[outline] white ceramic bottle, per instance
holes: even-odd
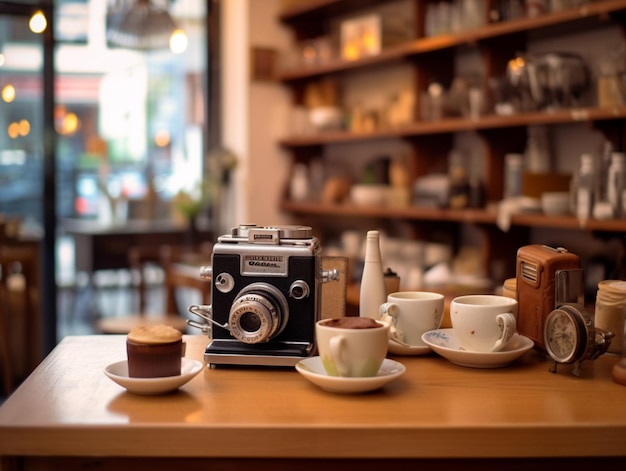
[[[571,212],[577,217],[581,226],[584,226],[592,215],[593,211],[594,203],[593,199],[597,181],[594,165],[594,158],[591,154],[585,153],[580,156],[580,166],[573,178],[571,184],[571,200],[572,204],[570,208]]]
[[[381,257],[380,244],[380,235],[378,231],[373,230],[367,232],[366,246],[363,271],[361,281],[360,291],[359,312],[359,316],[377,319],[380,317],[379,311],[380,305],[386,302],[387,294]]]
[[[620,152],[614,152],[611,157],[611,162],[608,173],[607,196],[613,210],[613,217],[618,218],[620,217],[622,212],[621,195],[626,183],[626,157],[624,153]]]

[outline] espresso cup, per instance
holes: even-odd
[[[421,337],[424,332],[439,328],[443,319],[444,303],[444,296],[438,293],[417,291],[394,292],[387,296],[387,302],[380,306],[380,319],[384,322],[390,321],[390,338],[400,344],[413,347],[418,346],[426,346]]]
[[[508,297],[493,295],[467,295],[454,298],[450,306],[450,314],[453,330],[460,346],[467,351],[484,352],[496,352],[504,349],[516,331],[516,324],[518,305],[516,300]]]
[[[316,337],[319,354],[327,374],[331,376],[350,377],[367,377],[376,376],[387,353],[389,334],[389,326],[381,322],[366,317],[341,317],[343,318],[324,319],[316,323]]]

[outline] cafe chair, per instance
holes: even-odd
[[[179,246],[163,246],[161,255],[165,268],[165,278],[164,282],[166,293],[165,299],[167,312],[179,312],[184,309],[185,313],[189,305],[181,305],[181,300],[178,299],[177,294],[185,289],[195,290],[200,293],[202,305],[211,305],[211,281],[200,277],[200,267],[211,264],[211,259],[213,243],[207,242],[201,244],[191,251]]]
[[[96,324],[97,332],[107,334],[127,334],[133,327],[143,324],[163,324],[171,326],[184,333],[188,330],[186,313],[186,308],[178,305],[177,296],[183,288],[199,291],[203,303],[210,304],[211,294],[211,280],[200,279],[200,264],[210,264],[211,256],[211,247],[204,244],[191,251],[186,247],[175,247],[166,245],[159,247],[131,247],[128,254],[129,266],[137,281],[134,288],[139,302],[139,312],[100,319]],[[149,266],[162,268],[164,275],[163,289],[164,295],[164,313],[148,313],[148,285],[146,281],[146,271]]]
[[[0,242],[0,368],[2,369],[4,390],[7,394],[11,392],[16,381],[25,378],[35,367],[41,359],[40,338],[40,314],[38,278],[39,253],[37,244],[10,244],[6,245]]]
[[[12,391],[13,385],[13,374],[9,342],[9,333],[5,317],[5,305],[3,288],[0,287],[0,303],[2,304],[0,307],[0,368],[2,368],[4,393],[7,395]]]

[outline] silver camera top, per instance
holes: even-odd
[[[266,245],[274,245],[294,243],[301,244],[303,240],[309,239],[313,239],[312,228],[308,226],[295,225],[273,226],[259,226],[252,224],[244,224],[232,229],[231,234],[220,236],[217,241],[228,243],[242,243]]]

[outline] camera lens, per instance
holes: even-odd
[[[279,290],[272,286],[264,283],[253,283],[239,292],[231,307],[228,322],[231,335],[242,342],[252,344],[268,341],[282,331],[287,323],[288,313],[288,305],[284,295]]]
[[[242,314],[239,321],[241,328],[247,332],[255,332],[259,330],[262,324],[260,317],[256,313],[250,312]]]

